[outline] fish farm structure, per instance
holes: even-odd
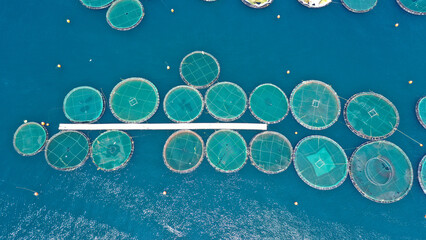
[[[271,84],[262,84],[254,89],[250,96],[249,101],[249,108],[254,117],[260,121],[265,123],[272,124],[277,123],[281,121],[287,116],[289,109],[289,105],[287,97],[283,91],[275,85]]]
[[[421,187],[424,193],[426,194],[426,154],[422,159],[419,164],[418,171],[418,179]]]
[[[369,11],[373,9],[377,4],[378,0],[341,0],[342,4],[349,10],[355,13],[364,13]]]
[[[24,156],[32,156],[42,151],[48,137],[47,134],[47,130],[43,126],[38,123],[32,122],[28,122],[20,126],[16,131],[13,138],[13,144],[16,151],[20,154]]]
[[[101,92],[91,87],[85,86],[72,89],[65,97],[63,105],[64,114],[71,122],[80,123],[84,122],[89,123],[95,122],[101,118],[104,112],[105,108],[105,101],[104,97]]]
[[[419,122],[425,129],[426,127],[426,96],[420,99],[419,100],[416,105],[416,115]]]
[[[256,9],[263,8],[264,8],[270,5],[273,1],[274,0],[242,0],[243,3],[248,6],[252,8],[258,8]]]
[[[219,77],[220,71],[220,67],[217,59],[210,54],[206,52],[202,51],[195,51],[185,56],[180,65],[180,75],[184,82],[189,85],[199,89],[206,88],[212,85]]]
[[[144,16],[144,10],[143,6],[139,0],[117,0],[112,3],[107,12],[106,17],[108,24],[113,28],[117,30],[124,31],[132,29],[136,27],[142,20]]]
[[[204,105],[203,97],[199,91],[193,87],[189,86],[177,86],[169,91],[166,95],[164,99],[163,105],[165,113],[169,119],[175,122],[191,122],[197,119],[202,113]]]
[[[426,0],[396,0],[402,9],[412,14],[419,15],[426,15]]]
[[[86,7],[90,9],[101,9],[106,8],[110,6],[114,0],[80,0],[81,3]]]
[[[301,4],[309,8],[319,8],[324,7],[328,5],[333,1],[331,0],[298,0]]]

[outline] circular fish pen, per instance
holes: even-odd
[[[84,134],[80,132],[76,131],[61,131],[50,138],[46,146],[45,154],[45,158],[48,164],[53,168],[57,170],[66,171],[71,171],[76,169],[82,166],[86,161],[88,159],[90,150],[88,137]]]
[[[307,80],[309,81],[304,81],[295,87],[290,96],[290,106],[292,114],[298,123],[308,129],[315,130],[320,130],[325,129],[333,125],[338,119],[341,110],[340,101],[338,95],[329,85],[317,80]]]
[[[245,5],[250,7],[253,8],[259,9],[264,8],[270,5],[273,1],[274,0],[242,0],[242,1]]]
[[[20,155],[25,156],[31,156],[35,155],[41,151],[45,145],[46,141],[48,137],[47,130],[41,125],[35,122],[30,122],[22,124],[15,132],[13,139],[13,145],[15,149]]]
[[[416,105],[416,115],[419,122],[425,129],[426,127],[426,96],[425,96],[418,101]]]
[[[386,138],[392,135],[396,131],[399,124],[399,115],[395,106],[387,99],[382,95],[372,92],[363,92],[354,95],[346,102],[344,110],[344,117],[346,124],[352,132],[363,138],[373,140],[378,140]]]
[[[189,85],[199,89],[206,88],[212,85],[219,77],[220,71],[220,67],[217,59],[210,54],[206,52],[202,51],[195,51],[185,56],[180,65],[180,75],[184,82]]]
[[[203,98],[200,92],[196,89],[192,87],[188,86],[177,86],[169,91],[166,95],[163,104],[164,111],[169,119],[175,122],[191,122],[198,118],[201,114],[204,107],[204,103]]]
[[[269,174],[274,174],[279,173],[284,171],[288,168],[291,163],[292,159],[292,155],[293,149],[291,144],[287,138],[281,134],[276,132],[266,131],[258,134],[251,140],[249,149],[251,154],[249,154],[252,165],[262,172]]]
[[[101,9],[106,8],[111,5],[114,0],[80,0],[81,4],[90,9]]]
[[[412,14],[419,15],[426,15],[426,0],[397,0],[397,2],[401,8],[408,12]]]
[[[328,5],[333,1],[331,0],[298,0],[301,4],[309,8],[319,8],[324,7]]]
[[[239,86],[233,83],[229,82],[222,82],[216,84],[208,89],[205,96],[205,102],[206,108],[210,115],[216,119],[220,121],[231,121],[235,120],[239,118],[243,115],[246,110],[247,106],[247,97],[243,89]]]
[[[413,170],[410,161],[405,153],[396,145],[388,141],[380,140],[382,141],[367,142],[358,147],[352,155],[350,163],[350,168],[349,172],[351,180],[358,191],[365,197],[373,201],[380,203],[390,203],[398,201],[407,195],[412,186],[413,180]]]
[[[354,12],[355,13],[364,13],[369,11],[373,9],[377,4],[378,0],[341,0],[342,3],[344,7],[345,7],[350,11]]]
[[[154,84],[147,80],[142,78],[129,78],[122,81],[115,86],[111,93],[109,101],[109,105],[112,112],[115,117],[122,122],[135,123],[144,122],[153,116],[157,110],[159,105],[159,94],[157,89]]]
[[[333,140],[327,137],[314,135],[316,136],[309,136],[302,139],[296,146],[293,155],[294,166],[298,175],[305,183],[314,188],[321,190],[330,190],[339,187],[345,180],[349,170],[347,157],[340,145]]]
[[[421,187],[424,193],[426,194],[426,156],[424,156],[421,161],[419,165],[418,172],[418,179]]]
[[[107,12],[106,17],[108,24],[114,29],[122,31],[126,31],[135,28],[142,20],[144,16],[144,10],[143,6],[139,0],[117,0],[112,3]]]
[[[113,171],[125,167],[128,162],[132,156],[134,148],[133,140],[126,132],[113,130],[111,131],[107,131],[101,134],[93,141],[91,151],[91,155],[93,163],[100,169],[104,171]]]
[[[206,153],[207,159],[211,165],[218,171],[226,173],[230,173],[235,172],[239,170],[245,165],[247,157],[247,147],[246,143],[244,139],[240,134],[235,131],[231,130],[220,130],[213,133],[208,139],[206,145]]]
[[[204,157],[204,143],[202,139],[199,135],[192,131],[188,130],[181,130],[172,134],[167,140],[164,146],[163,153],[163,157],[165,165],[172,171],[179,173],[188,173],[194,171],[201,163]]]
[[[86,86],[82,86],[73,89],[65,96],[63,104],[63,110],[65,115],[71,122],[80,123],[84,122],[89,123],[95,122],[101,118],[104,112],[105,108],[105,100],[103,96],[100,91],[91,87]]]
[[[262,84],[254,89],[250,96],[249,101],[249,108],[253,116],[260,121],[265,123],[272,124],[277,123],[281,121],[287,116],[289,108],[288,98],[282,90],[276,86],[272,84]]]

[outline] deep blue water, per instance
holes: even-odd
[[[119,32],[109,27],[105,19],[106,10],[88,10],[78,0],[4,1],[0,9],[1,45],[0,69],[1,133],[0,144],[2,148],[0,175],[0,238],[133,238],[160,239],[181,237],[197,239],[216,238],[234,239],[243,238],[325,238],[329,239],[352,238],[375,239],[401,238],[418,239],[426,237],[426,196],[422,193],[417,178],[418,163],[426,153],[426,147],[421,148],[398,131],[388,139],[401,147],[411,159],[415,173],[413,187],[405,198],[393,204],[378,204],[364,198],[353,186],[348,177],[343,185],[332,191],[315,190],[301,181],[292,167],[278,175],[265,175],[249,164],[236,174],[217,173],[205,160],[194,173],[183,175],[170,172],[162,162],[162,146],[171,132],[129,132],[135,139],[135,153],[126,168],[112,173],[99,172],[90,160],[81,168],[72,172],[60,172],[49,167],[42,154],[27,158],[19,156],[12,147],[13,132],[25,120],[50,122],[49,135],[56,133],[58,124],[67,121],[62,111],[62,99],[70,89],[82,85],[89,85],[102,90],[107,96],[119,79],[136,76],[147,78],[158,87],[162,99],[171,87],[183,84],[178,71],[180,61],[188,53],[195,50],[204,50],[214,55],[221,64],[220,81],[236,82],[248,93],[261,83],[271,82],[282,88],[288,95],[301,80],[316,79],[331,84],[340,96],[346,99],[358,92],[371,90],[384,95],[395,104],[400,114],[400,130],[426,145],[426,131],[416,120],[414,109],[417,100],[426,93],[426,17],[408,14],[393,0],[380,0],[374,10],[365,14],[355,14],[348,11],[337,1],[326,8],[315,10],[305,8],[295,0],[277,0],[268,8],[261,10],[250,9],[238,0],[219,0],[211,4],[198,0],[143,0],[146,16],[138,27],[128,32]],[[347,128],[342,117],[331,128],[321,131],[310,131],[297,124],[290,113],[283,122],[269,127],[287,136],[294,146],[303,137],[314,134],[326,135],[340,143],[349,157],[355,148],[364,142]],[[169,122],[161,109],[147,122]],[[117,122],[108,109],[100,122]],[[248,110],[238,122],[256,122]],[[197,122],[216,121],[205,112]],[[241,132],[248,143],[257,132]],[[39,197],[16,187],[23,187],[39,191]],[[205,141],[213,131],[199,131]],[[90,132],[89,136],[94,139],[100,132]],[[161,194],[166,189],[167,197]]]

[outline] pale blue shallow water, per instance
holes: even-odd
[[[355,14],[348,11],[337,1],[324,9],[307,9],[294,0],[276,1],[268,8],[261,10],[250,9],[238,0],[207,3],[200,0],[180,0],[142,1],[147,15],[138,27],[128,32],[119,32],[109,27],[105,19],[106,10],[95,11],[84,8],[79,1],[5,1],[0,11],[1,45],[0,73],[2,113],[0,118],[2,129],[0,141],[3,152],[0,171],[0,238],[106,238],[128,238],[163,239],[180,237],[196,239],[217,238],[233,239],[244,238],[317,238],[338,239],[345,238],[384,239],[395,238],[420,239],[426,236],[426,199],[417,180],[417,166],[426,151],[398,131],[388,139],[401,147],[411,159],[415,174],[412,190],[402,201],[386,205],[374,203],[361,196],[348,179],[337,189],[330,191],[315,190],[302,182],[291,165],[284,173],[271,176],[260,172],[249,164],[236,174],[217,173],[205,160],[194,173],[183,175],[173,173],[164,166],[161,154],[164,142],[172,132],[129,132],[135,139],[135,152],[127,167],[117,172],[108,173],[97,171],[91,160],[75,172],[59,172],[49,167],[42,154],[28,158],[19,156],[13,149],[12,138],[14,132],[24,119],[49,122],[49,136],[57,132],[58,123],[67,122],[62,110],[63,97],[74,87],[88,85],[100,89],[107,95],[120,79],[135,76],[147,78],[157,86],[162,100],[171,87],[183,84],[178,71],[180,61],[188,53],[195,50],[204,50],[214,55],[221,64],[220,81],[233,81],[249,93],[259,84],[270,82],[282,88],[288,96],[293,88],[302,80],[317,79],[331,84],[340,96],[346,99],[358,92],[371,90],[384,95],[398,107],[401,119],[399,130],[426,144],[426,131],[417,121],[414,110],[417,100],[426,93],[426,17],[407,14],[392,0],[380,0],[374,11],[364,14]],[[356,147],[365,142],[346,127],[342,116],[330,129],[312,132],[303,128],[289,114],[282,122],[269,128],[286,135],[294,146],[303,137],[314,134],[325,135],[337,141],[349,156]],[[161,108],[149,122],[169,122]],[[257,122],[247,111],[237,122]],[[108,108],[101,122],[116,122]],[[217,122],[205,112],[196,122]],[[41,195],[36,198],[29,192],[15,187],[24,187],[38,191]],[[256,132],[241,132],[248,143]],[[205,141],[213,131],[198,131]],[[100,132],[93,132],[88,134],[93,140]],[[55,68],[58,63],[63,64],[61,69]],[[166,189],[167,197],[161,194]]]

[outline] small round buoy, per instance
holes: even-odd
[[[46,126],[49,126],[51,124],[47,123],[46,122]]]
[[[57,64],[57,68],[61,68],[61,64]]]
[[[29,121],[25,120],[24,119],[24,123],[27,123]]]
[[[174,13],[174,9],[171,9],[171,12]]]
[[[45,124],[45,122],[41,122],[41,125],[44,126]]]
[[[168,193],[165,191],[164,190],[162,194],[165,195]]]
[[[285,73],[290,74],[290,70],[286,70],[288,71]]]
[[[414,82],[411,80],[407,82],[410,84],[412,84]]]
[[[68,19],[65,21],[68,23],[70,23],[70,20]]]
[[[296,130],[295,134],[297,135],[298,133]]]
[[[38,196],[40,194],[38,192],[34,192],[34,196]]]
[[[171,69],[170,68],[170,66],[167,66],[167,70]]]
[[[398,27],[399,25],[399,23],[397,23],[396,22],[395,27]]]
[[[420,144],[421,147],[423,147],[423,144]]]
[[[294,205],[297,206],[298,204],[297,200],[295,203],[294,201]]]
[[[92,62],[94,60],[90,59],[89,58],[89,62]]]
[[[280,15],[277,15],[277,19],[280,19]]]

